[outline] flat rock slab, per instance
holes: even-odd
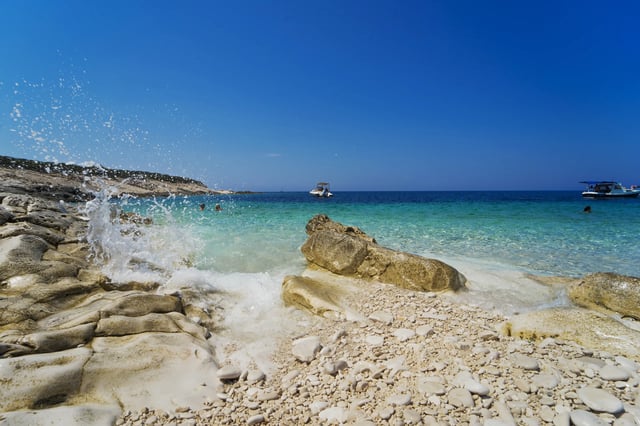
[[[110,426],[114,425],[121,414],[120,406],[114,405],[84,404],[86,405],[63,406],[46,409],[23,411],[5,412],[1,414],[4,421],[0,423],[8,425],[43,426],[57,425],[74,426]]]
[[[604,309],[619,313],[624,316],[628,316],[636,319],[640,319],[640,278],[611,273],[602,273],[590,274],[578,281],[568,286],[568,295],[577,305],[595,309]]]
[[[638,358],[640,354],[640,332],[630,329],[612,318],[600,313],[580,308],[553,308],[514,316],[504,323],[503,332],[508,335],[525,339],[541,340],[550,337],[574,341],[584,346],[623,355],[632,358]]]
[[[48,354],[42,354],[28,355],[16,358],[4,358],[0,359],[0,412],[19,410],[28,407],[44,407],[67,401],[75,395],[80,393],[83,376],[83,368],[91,357],[93,351],[88,348],[79,348]]]
[[[216,376],[217,368],[211,349],[206,342],[183,333],[144,333],[138,335],[123,337],[102,337],[93,339],[92,344],[94,354],[83,368],[82,397],[106,402],[123,404],[123,410],[139,410],[145,407],[169,411],[181,407],[202,407],[207,399],[214,400],[220,384]],[[131,354],[142,354],[137,356]]]

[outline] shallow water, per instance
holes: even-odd
[[[384,246],[442,260],[459,269],[469,280],[469,292],[458,295],[460,300],[499,310],[506,314],[568,303],[562,289],[541,286],[527,275],[578,277],[593,272],[608,271],[640,276],[640,200],[583,200],[577,192],[356,192],[338,193],[332,199],[316,199],[305,193],[273,193],[143,199],[130,198],[107,202],[97,200],[92,206],[93,238],[105,251],[105,269],[111,276],[126,279],[151,279],[159,281],[168,289],[187,285],[218,289],[234,296],[225,314],[226,327],[239,333],[246,332],[246,321],[251,320],[258,335],[277,326],[281,283],[286,274],[300,274],[307,264],[299,249],[306,239],[305,225],[314,214],[324,213],[336,221],[360,227]],[[141,236],[121,235],[119,227],[127,225],[108,226],[103,223],[113,207],[152,217],[154,222]],[[592,205],[592,214],[583,213],[585,205]],[[221,204],[222,211],[214,211],[215,204]],[[203,211],[198,207],[202,202],[207,206]]]

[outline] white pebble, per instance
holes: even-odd
[[[578,390],[577,393],[579,397],[583,402],[586,405],[591,409],[595,411],[615,414],[623,411],[624,409],[622,402],[617,398],[606,391],[601,389],[590,387],[586,387]]]

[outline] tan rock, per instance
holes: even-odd
[[[340,287],[327,282],[321,282],[311,278],[299,276],[288,276],[284,278],[282,290],[282,298],[286,306],[295,306],[317,315],[322,315],[328,311],[343,313],[345,309],[341,307],[340,296],[344,293],[344,289]]]
[[[358,268],[358,276],[365,278],[394,284],[404,288],[420,291],[437,291],[458,290],[464,288],[466,278],[451,266],[435,259],[429,259],[407,253],[398,252],[377,246],[370,246],[370,249],[364,261]]]
[[[16,358],[5,358],[0,360],[0,411],[10,411],[27,408],[41,408],[56,405],[66,401],[81,390],[83,368],[93,352],[87,348],[78,348],[69,350],[47,354],[28,355]]]
[[[58,231],[38,225],[32,224],[25,222],[17,222],[13,223],[7,223],[0,227],[0,238],[7,238],[16,236],[29,235],[36,236],[43,239],[48,243],[54,246],[63,241],[65,238],[64,234]]]
[[[44,353],[61,351],[77,347],[90,341],[94,335],[95,324],[83,324],[78,326],[66,329],[58,330],[49,330],[41,331],[25,335],[17,341],[11,343],[17,343],[32,348],[34,353]],[[0,340],[5,341],[1,336]]]
[[[553,308],[514,316],[504,323],[503,332],[508,335],[530,340],[540,340],[550,337],[574,341],[589,348],[598,349],[620,354],[634,358],[640,357],[640,332],[636,331],[625,326],[621,323],[610,317],[597,312],[579,308]]]
[[[6,425],[18,425],[41,426],[50,425],[83,426],[89,425],[96,426],[110,426],[116,424],[117,419],[121,413],[120,407],[116,405],[86,404],[81,405],[52,407],[52,408],[35,410],[7,412],[2,413],[2,417]]]
[[[44,328],[65,328],[91,322],[97,323],[100,319],[114,315],[118,315],[134,317],[154,313],[181,312],[180,300],[175,296],[151,294],[137,291],[120,292],[119,291],[97,293],[88,297],[71,309],[55,312],[39,321],[39,327]]]
[[[87,400],[121,404],[124,410],[133,410],[148,407],[170,411],[180,407],[190,407],[196,409],[203,406],[207,400],[215,400],[220,384],[216,376],[217,368],[213,355],[212,349],[207,342],[185,333],[142,333],[124,337],[97,337],[92,341],[93,355],[84,366],[81,393],[69,403],[83,403]]]
[[[205,340],[207,336],[206,330],[194,324],[181,314],[177,312],[171,312],[166,314],[151,313],[141,316],[133,317],[118,315],[114,315],[100,320],[97,325],[95,332],[96,336],[121,336],[151,332],[174,333],[184,332],[200,339]]]
[[[568,293],[573,302],[581,306],[599,310],[605,309],[619,313],[624,316],[628,316],[636,319],[640,319],[640,278],[620,275],[613,273],[596,273],[585,276],[583,279],[571,284],[568,288]]]
[[[466,278],[451,266],[437,260],[424,258],[416,255],[394,251],[377,245],[374,240],[355,227],[348,227],[332,221],[325,215],[318,215],[311,219],[307,225],[308,238],[300,249],[309,263],[340,275],[356,277],[390,283],[404,288],[421,291],[436,291],[457,290],[464,287]]]

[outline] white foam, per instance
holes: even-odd
[[[532,279],[523,271],[499,263],[470,258],[459,258],[451,257],[438,259],[459,270],[468,280],[467,284],[468,292],[459,292],[450,296],[457,301],[482,307],[486,309],[495,310],[505,315],[509,315],[552,306],[560,306],[569,304],[564,288],[544,285]]]

